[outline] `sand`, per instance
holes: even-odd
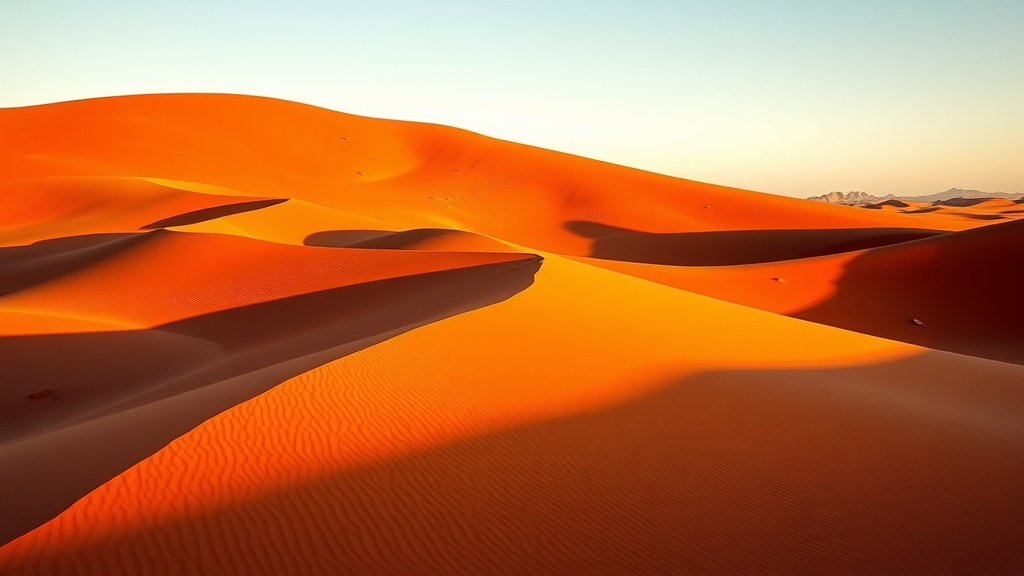
[[[431,125],[371,119],[260,97],[192,94],[119,97],[0,111],[0,184],[0,296],[0,470],[0,539],[0,573],[22,574],[877,573],[1019,573],[1024,570],[1024,357],[1021,213],[1011,201],[854,209],[677,179]]]

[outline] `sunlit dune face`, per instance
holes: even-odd
[[[532,289],[515,297],[505,306],[496,306],[424,328],[306,374],[211,421],[176,442],[183,450],[167,447],[75,506],[97,529],[66,545],[90,547],[106,538],[120,538],[158,522],[181,522],[196,505],[210,511],[258,502],[280,491],[331,480],[334,475],[392,460],[424,450],[530,423],[601,410],[657,390],[667,378],[730,366],[771,367],[870,363],[912,354],[904,348],[823,328],[817,332],[831,335],[840,350],[814,350],[808,335],[788,327],[793,321],[764,315],[745,328],[751,314],[740,308],[699,298],[570,262],[549,262]],[[224,433],[235,439],[262,439],[217,451],[230,460],[231,474],[177,478],[190,490],[149,501],[131,496],[153,479],[167,473],[202,473],[208,450]],[[539,324],[549,322],[586,328],[571,339],[562,331],[536,330]],[[605,291],[586,294],[565,289],[603,280]],[[376,366],[402,366],[388,377],[364,376]],[[282,417],[303,425],[272,431],[265,425]],[[26,539],[24,546],[47,545],[44,531]],[[645,296],[626,309],[614,304],[639,293]],[[630,339],[621,338],[626,329],[632,330]],[[67,522],[79,522],[66,513]]]
[[[4,116],[5,133],[14,134],[3,153],[11,159],[5,167],[5,179],[64,176],[101,176],[118,175],[180,180],[230,188],[265,197],[301,197],[306,194],[326,198],[349,195],[362,184],[393,177],[416,167],[421,161],[401,138],[405,124],[396,122],[376,122],[363,118],[330,113],[310,107],[297,107],[260,99],[243,99],[240,103],[224,97],[197,97],[187,105],[172,104],[173,96],[153,96],[131,101],[107,100],[72,102],[57,110],[45,107],[26,108]]]
[[[84,261],[61,276],[22,290],[5,298],[6,306],[16,309],[62,313],[72,316],[92,316],[139,323],[147,327],[230,308],[235,308],[312,292],[384,279],[413,275],[448,267],[462,267],[518,258],[513,255],[501,256],[473,253],[443,254],[388,253],[316,248],[303,249],[221,235],[206,235],[156,231],[122,239],[123,249],[103,252],[97,262]]]
[[[211,219],[280,203],[287,199],[266,199],[247,197],[231,197],[185,192],[136,178],[66,178],[40,178],[8,181],[0,184],[0,195],[6,208],[0,216],[0,241],[7,245],[20,245],[51,238],[61,238],[96,233],[128,233]],[[178,222],[162,220],[172,216],[178,218]]]
[[[278,100],[226,95],[164,95],[102,99],[0,111],[0,253],[0,469],[18,472],[0,476],[0,565],[16,573],[438,573],[867,573],[1020,572],[1022,493],[1024,303],[1017,251],[1024,214],[1013,201],[893,203],[863,209],[796,200],[662,176],[438,126],[363,118]]]

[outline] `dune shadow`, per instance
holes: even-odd
[[[963,213],[957,215],[971,219],[988,221],[999,220],[1007,219],[1007,217],[997,214],[967,214]]]
[[[937,230],[905,228],[746,230],[675,233],[652,233],[632,230],[586,221],[565,222],[566,229],[573,233],[593,240],[590,257],[655,264],[689,266],[720,266],[749,264],[812,257],[877,247],[927,238],[945,233]]]
[[[334,472],[328,476],[249,499],[189,511],[190,516],[120,531],[68,548],[38,547],[40,556],[24,563],[68,570],[82,563],[136,571],[159,566],[182,572],[211,572],[219,566],[255,565],[271,573],[338,574],[450,574],[459,572],[533,574],[747,574],[1020,573],[1024,566],[1019,544],[1024,538],[1024,501],[1020,412],[1024,407],[1020,388],[984,379],[993,366],[963,365],[960,357],[930,353],[904,361],[848,368],[717,371],[667,380],[659,389],[606,408],[562,416],[483,434],[373,465]],[[324,433],[299,419],[286,425],[308,429],[309,438]],[[184,475],[231,473],[211,463],[209,468]],[[194,534],[239,545],[208,545]]]
[[[233,215],[257,210],[287,202],[287,198],[248,201],[201,209],[170,217],[145,225],[139,230],[150,230],[169,227],[189,225]]]
[[[304,241],[306,246],[378,249],[415,249],[432,241],[447,238],[473,239],[485,242],[494,242],[494,246],[488,250],[479,245],[475,249],[482,251],[503,251],[504,247],[498,243],[472,233],[458,230],[439,228],[419,228],[399,231],[369,230],[334,230],[317,232],[309,235]]]
[[[927,207],[912,210],[905,211],[902,213],[909,214],[919,214],[935,212],[940,210],[943,208],[935,206]]]
[[[0,541],[4,543],[51,518],[80,497],[201,422],[296,375],[419,326],[507,299],[530,286],[542,260],[535,257],[413,275],[332,289],[220,311],[165,324],[148,330],[0,337],[0,395],[0,468],[20,471],[0,477],[0,507],[4,512]],[[44,400],[29,400],[27,395],[48,388],[57,392]],[[67,467],[77,468],[73,475],[59,472]]]
[[[952,198],[947,200],[938,200],[933,203],[934,206],[970,207],[989,201],[991,198]]]
[[[399,231],[365,230],[342,230],[322,231],[311,234],[304,240],[304,244],[310,246],[385,249],[405,249],[424,241],[460,232],[448,229],[424,228]]]
[[[882,248],[859,255],[845,265],[842,277],[836,282],[834,294],[826,301],[790,315],[798,318],[931,348],[1019,364],[1024,363],[1024,290],[1024,222],[1019,220],[975,228],[919,243]]]
[[[0,297],[26,289],[100,261],[133,246],[148,235],[138,233],[110,233],[106,234],[94,234],[44,240],[29,245],[0,247]]]
[[[358,243],[392,235],[395,232],[383,230],[365,230],[354,229],[350,230],[336,230],[316,232],[308,236],[304,239],[303,244],[308,246],[325,247],[354,247]]]
[[[890,206],[898,208],[904,208],[909,207],[909,204],[900,200],[893,199],[877,203],[864,206],[862,207],[866,208],[875,209],[880,209],[886,206]]]

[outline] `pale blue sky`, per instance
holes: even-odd
[[[804,2],[647,0],[537,1],[306,1],[276,2],[193,0],[171,2],[0,0],[0,106],[17,106],[116,94],[199,91],[258,94],[300,101],[352,113],[449,124],[495,136],[688,178],[794,196],[841,190],[923,195],[953,187],[1024,192],[1024,0]]]

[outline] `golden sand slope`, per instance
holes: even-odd
[[[1024,365],[1024,307],[1019,292],[1024,279],[1024,225],[1024,221],[1008,221],[965,231],[865,250],[859,250],[820,257],[731,266],[707,267],[664,266],[622,261],[587,259],[583,261],[686,290],[786,315],[923,346]]]
[[[225,95],[162,95],[93,100],[0,111],[0,193],[13,209],[0,216],[0,365],[0,469],[4,516],[0,574],[719,573],[1018,573],[1024,570],[1024,423],[1024,383],[1020,251],[1024,233],[1011,206],[986,219],[992,206],[915,212],[831,206],[669,178],[436,126],[368,119],[275,100]]]
[[[98,246],[74,247],[72,266],[51,246],[46,255],[12,262],[10,279],[21,288],[2,298],[3,339],[0,355],[5,374],[0,414],[4,423],[0,459],[21,473],[0,478],[0,499],[6,511],[4,530],[9,537],[48,518],[99,484],[203,420],[296,374],[403,330],[503,298],[529,285],[539,260],[531,255],[433,252],[428,254],[287,246],[232,236],[157,231],[108,239]],[[38,272],[25,280],[18,271],[62,258],[58,275],[38,283]],[[106,444],[117,446],[86,457],[76,475],[55,474],[54,465],[66,466]],[[54,401],[25,402],[32,393],[55,389]],[[131,443],[118,443],[127,429],[134,434]]]

